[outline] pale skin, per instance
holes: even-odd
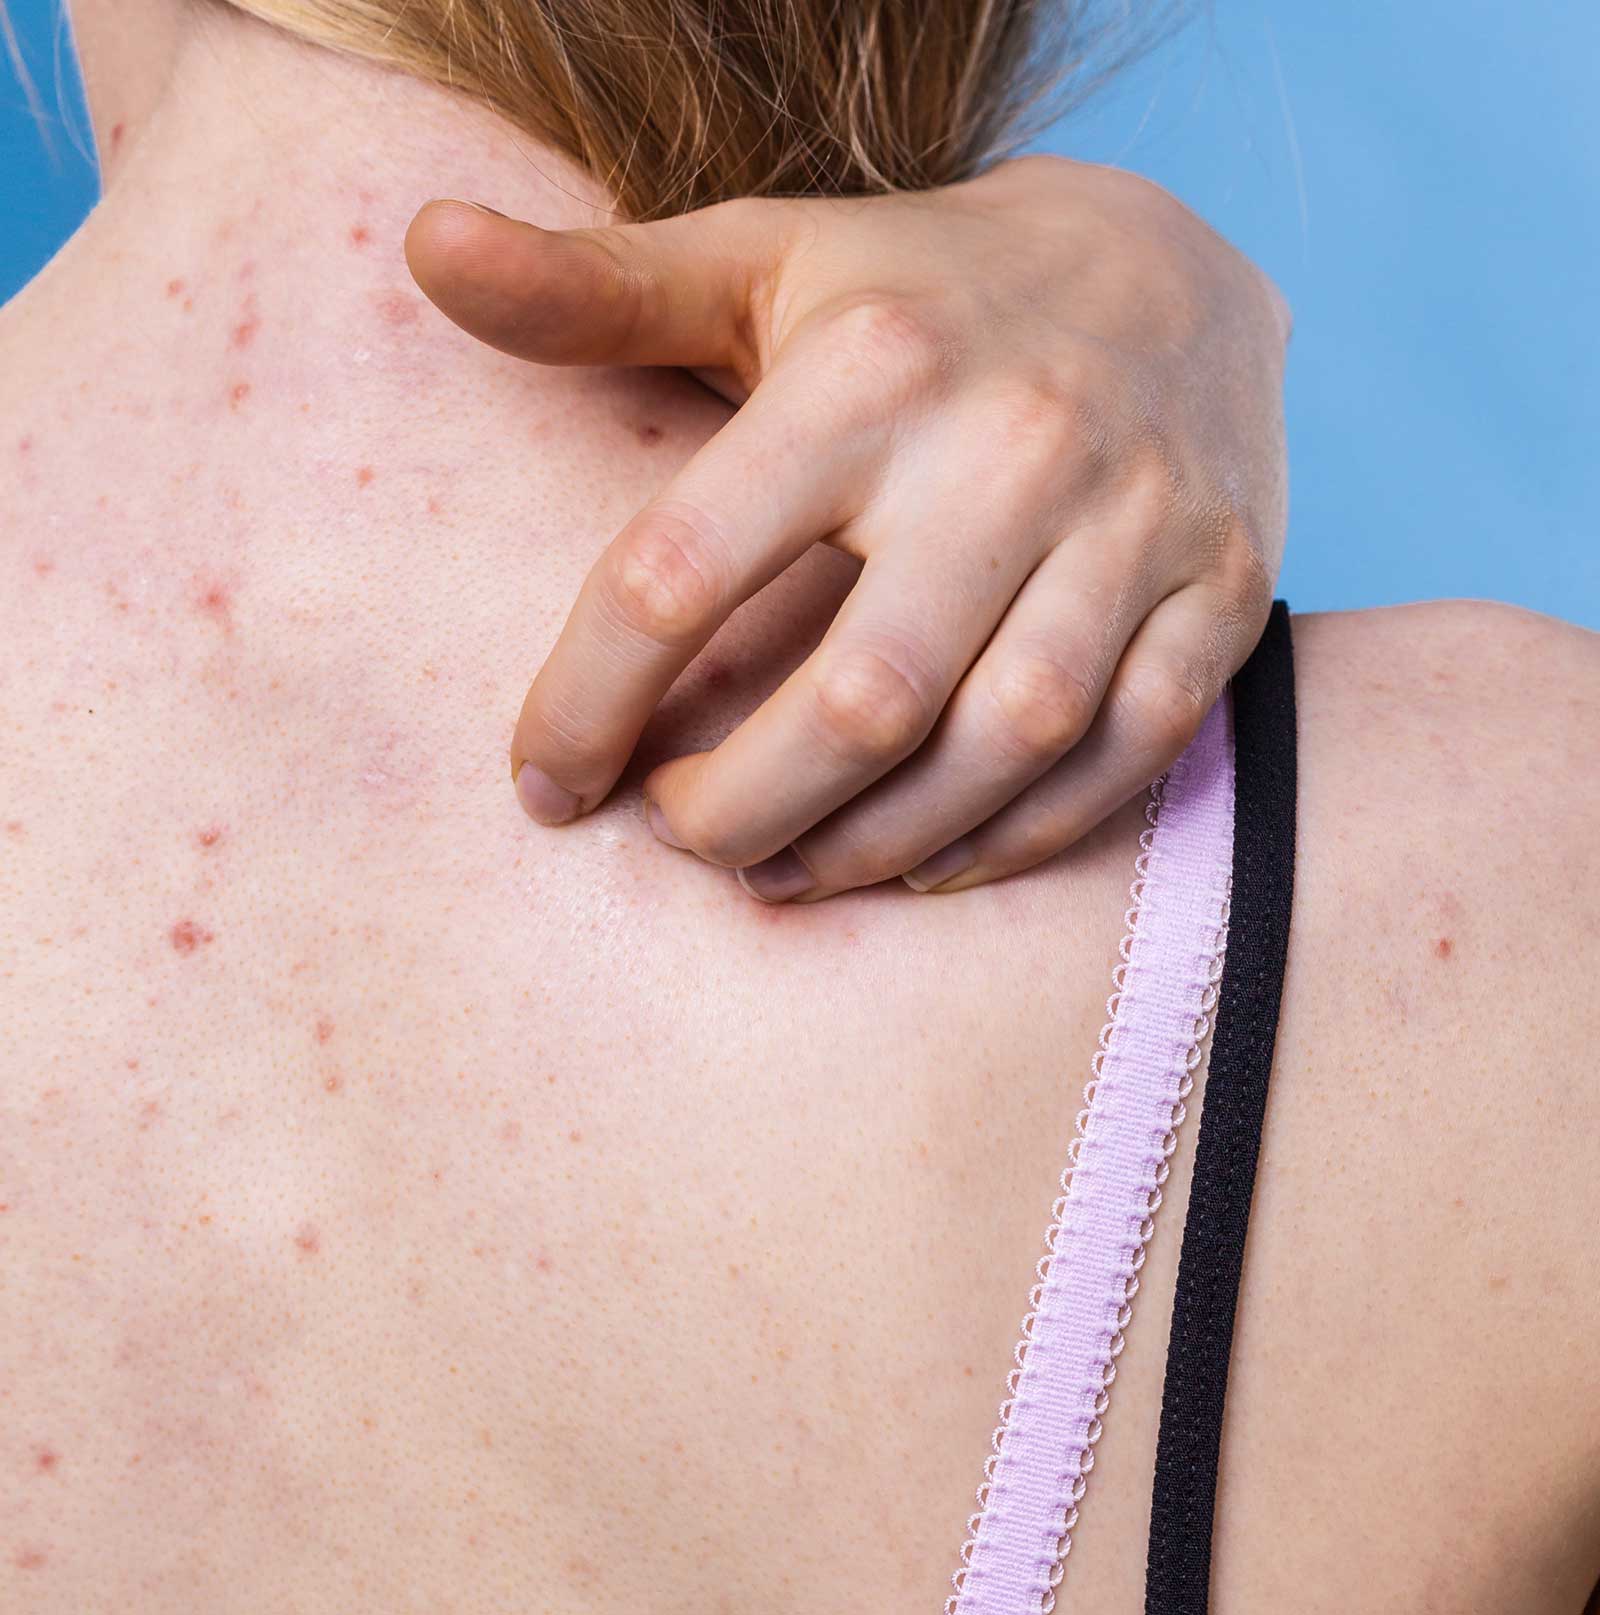
[[[813,905],[769,907],[649,834],[633,794],[656,762],[715,746],[805,657],[857,577],[852,558],[820,548],[718,633],[653,719],[611,802],[559,832],[530,824],[505,786],[504,723],[604,546],[727,419],[727,407],[681,377],[527,367],[435,320],[408,280],[400,242],[429,196],[478,194],[551,228],[589,223],[569,176],[440,93],[218,17],[170,63],[125,131],[104,204],[53,266],[0,316],[1,596],[0,905],[0,1610],[346,1614],[350,1612],[933,1611],[947,1591],[1108,988],[1140,821],[1137,802],[1038,870],[929,903],[895,883]],[[1212,1602],[1219,1615],[1577,1615],[1600,1566],[1593,1075],[1599,878],[1582,831],[1599,816],[1600,652],[1592,635],[1506,608],[1459,604],[1300,619],[1301,851],[1287,996],[1235,1347]],[[1063,1611],[1138,1615],[1159,1379],[1194,1128],[1187,1125],[1063,1591]],[[92,100],[125,62],[83,16]]]

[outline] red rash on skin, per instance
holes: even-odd
[[[1441,960],[1446,960],[1450,958],[1453,952],[1453,944],[1450,938],[1442,937],[1435,942],[1433,950],[1435,956]]]
[[[358,486],[365,487],[371,484],[375,474],[372,466],[361,466],[356,473],[356,479]]]
[[[200,927],[192,920],[186,919],[175,923],[170,932],[170,941],[174,950],[183,955],[193,954],[201,945],[211,943],[214,939],[213,933]]]
[[[238,350],[247,349],[252,343],[259,329],[261,323],[255,308],[255,298],[248,295],[241,306],[239,322],[233,327],[230,339],[232,347]]]
[[[314,1226],[306,1224],[294,1236],[294,1244],[305,1256],[316,1255],[321,1249],[320,1235]]]
[[[199,610],[218,624],[226,634],[232,635],[233,627],[231,617],[232,598],[228,589],[220,583],[211,583],[202,590],[198,602]]]
[[[248,397],[251,391],[251,386],[247,381],[234,384],[230,391],[230,407],[236,411]]]
[[[419,307],[416,300],[398,291],[381,295],[376,302],[377,311],[384,322],[392,326],[414,325],[419,315]]]
[[[364,224],[359,223],[351,227],[349,234],[349,239],[353,247],[358,249],[364,247],[371,239],[370,229]]]

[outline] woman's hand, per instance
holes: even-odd
[[[1288,312],[1265,277],[1162,190],[1116,170],[1030,157],[948,190],[861,200],[737,201],[659,223],[551,233],[461,204],[432,203],[412,222],[406,250],[419,285],[446,314],[489,344],[539,363],[688,366],[742,407],[601,555],[524,703],[510,758],[524,807],[547,825],[576,818],[606,797],[665,691],[735,609],[820,539],[864,560],[860,578],[815,652],[715,750],[662,764],[645,782],[655,833],[739,874],[756,897],[810,900],[900,875],[916,890],[953,891],[1033,866],[1069,845],[1162,772],[1184,747],[1264,626],[1286,523],[1281,381]]]

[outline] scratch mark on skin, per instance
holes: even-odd
[[[185,919],[176,923],[169,932],[171,947],[181,955],[191,955],[202,945],[210,944],[214,939],[214,933],[199,926],[193,920]]]

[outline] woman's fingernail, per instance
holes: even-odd
[[[644,796],[645,817],[648,825],[657,839],[672,847],[687,850],[687,844],[675,835],[660,808],[652,798]]]
[[[541,824],[552,826],[566,823],[579,815],[582,805],[580,798],[557,784],[535,765],[525,761],[517,772],[515,786],[518,797],[527,814]]]
[[[902,877],[905,884],[918,893],[926,893],[971,868],[976,861],[976,849],[971,841],[963,837],[949,844]]]
[[[815,884],[814,877],[791,847],[755,865],[739,869],[737,875],[740,883],[749,894],[766,903],[785,902],[812,889]]]
[[[478,202],[463,199],[461,204],[485,214],[504,219],[509,216]]]

